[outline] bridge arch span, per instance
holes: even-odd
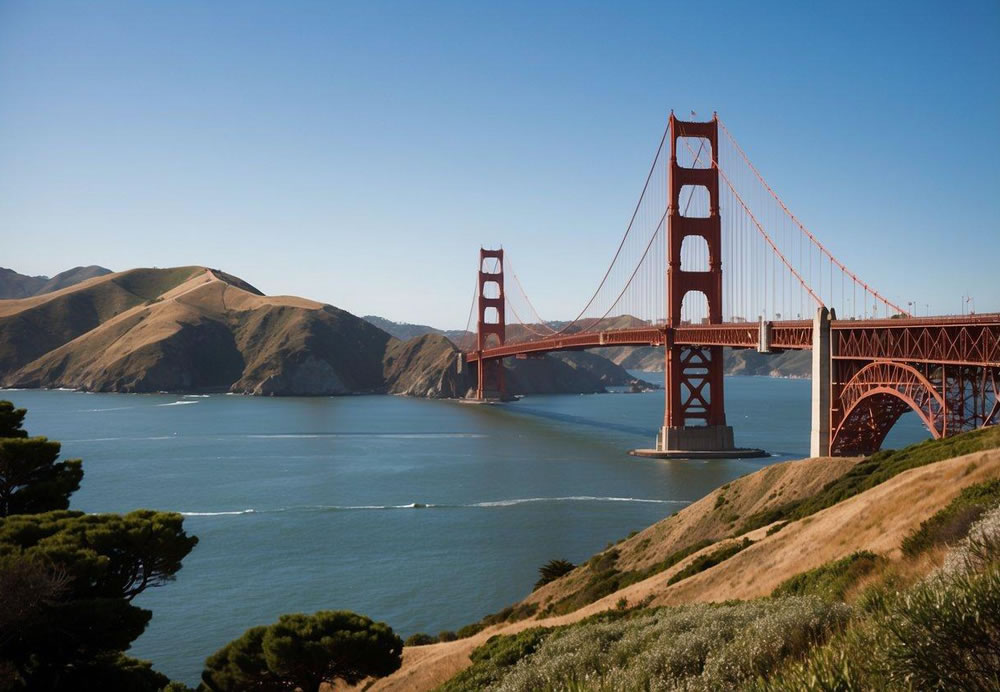
[[[945,399],[934,384],[923,374],[912,366],[896,362],[877,360],[862,367],[844,386],[839,397],[839,407],[844,412],[840,423],[836,426],[831,443],[831,455],[853,455],[870,454],[879,449],[887,434],[903,414],[909,410],[915,411],[935,439],[945,436]]]

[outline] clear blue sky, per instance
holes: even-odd
[[[973,294],[978,312],[1000,308],[1000,3],[769,3],[202,2],[42,2],[0,0],[0,265],[28,274],[53,274],[70,266],[97,263],[114,269],[203,263],[236,273],[268,293],[290,293],[323,300],[354,312],[454,328],[465,325],[479,245],[504,244],[540,313],[551,319],[570,317],[597,283],[622,233],[669,110],[720,113],[764,174],[801,218],[856,272],[896,300],[929,303],[933,312],[958,312],[962,293]]]

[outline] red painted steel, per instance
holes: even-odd
[[[831,453],[835,455],[851,455],[866,454],[878,449],[890,429],[907,410],[914,410],[936,439],[945,435],[946,398],[925,375],[910,365],[888,361],[876,361],[863,366],[840,390],[840,394],[834,407],[839,421],[832,438]]]
[[[915,410],[934,437],[938,438],[1000,422],[1000,314],[833,322],[834,348],[832,360],[833,403],[830,413],[832,435],[831,454],[868,454],[878,449],[889,429],[907,409]]]
[[[881,358],[933,364],[988,366],[1000,367],[1000,316],[993,314],[981,315],[923,318],[905,318],[890,320],[834,321],[832,327],[837,337],[838,347],[834,357],[838,359],[870,360]]]
[[[1000,314],[855,321],[833,320],[833,401],[831,413],[831,454],[861,454],[876,451],[890,428],[906,410],[915,410],[935,438],[1000,422]],[[564,334],[537,340],[505,344],[465,354],[468,362],[499,362],[503,357],[534,355],[563,350],[580,350],[604,346],[685,346],[702,352],[707,347],[754,348],[758,347],[759,324],[740,322],[672,327],[649,327]],[[808,321],[770,322],[771,350],[812,349],[812,323]],[[700,402],[702,388],[696,380],[694,402]],[[682,363],[690,367],[690,357]]]
[[[771,351],[813,348],[814,328],[812,320],[722,323],[721,221],[719,214],[720,174],[729,187],[733,186],[718,165],[719,119],[703,122],[680,121],[671,114],[668,128],[670,151],[666,221],[666,314],[663,322],[642,324],[625,329],[592,331],[599,320],[581,328],[579,321],[608,279],[613,263],[579,317],[556,331],[546,325],[547,336],[524,324],[508,338],[503,280],[503,250],[480,250],[476,349],[465,354],[466,361],[478,364],[477,398],[504,396],[503,357],[535,357],[552,351],[585,349],[607,346],[648,346],[665,348],[665,426],[672,428],[696,424],[725,425],[722,358],[724,348],[760,348]],[[935,438],[1000,422],[1000,314],[916,318],[908,315],[895,319],[834,320],[831,324],[830,393],[830,451],[834,454],[866,454],[878,449],[892,425],[908,410],[914,410]],[[890,308],[904,312],[850,272],[795,218],[736,145],[755,175],[784,211],[830,262],[831,278],[833,263],[856,284]],[[677,146],[681,137],[704,138],[711,151],[711,168],[688,168],[678,165]],[[688,217],[681,214],[680,193],[683,186],[704,186],[709,200],[709,217]],[[689,235],[703,238],[708,249],[708,270],[688,271],[681,263],[681,246]],[[703,324],[682,324],[681,309],[685,295],[694,291],[706,295],[709,316]],[[757,223],[772,249],[817,301],[821,301]],[[488,309],[496,309],[497,320],[486,322]],[[737,192],[732,190],[749,215],[758,223]],[[488,298],[486,286],[496,286],[496,295]],[[489,259],[497,264],[491,271],[485,267]]]
[[[472,364],[481,358],[489,360],[526,354],[534,354],[566,350],[579,350],[604,346],[664,346],[670,338],[675,345],[698,347],[711,346],[739,348],[756,348],[758,344],[759,325],[755,323],[740,322],[698,326],[684,325],[674,328],[650,327],[565,334],[527,341],[509,342],[502,346],[483,349],[481,356],[478,351],[466,352],[466,360]],[[772,350],[797,350],[810,349],[812,345],[812,327],[809,321],[771,322]]]
[[[708,122],[691,122],[679,120],[671,113],[669,122],[671,149],[669,170],[667,222],[667,329],[680,326],[683,299],[690,292],[700,292],[707,298],[708,324],[714,325],[722,322],[721,218],[719,213],[718,124],[715,118]],[[719,345],[690,345],[667,339],[665,353],[665,390],[666,398],[664,426],[678,428],[692,424],[725,425],[723,374],[723,347]],[[711,152],[712,167],[708,168],[688,168],[678,164],[677,145],[680,137],[696,137],[706,140]],[[681,263],[681,250],[684,239],[691,236],[703,237],[708,249],[708,271],[688,271]],[[709,216],[705,218],[686,217],[682,214],[680,199],[681,188],[688,185],[705,187],[709,201]]]
[[[505,393],[504,369],[501,360],[483,360],[482,355],[488,345],[490,336],[495,336],[501,348],[506,338],[505,303],[503,265],[503,250],[489,250],[480,248],[478,297],[477,350],[479,365],[477,371],[477,399],[481,400],[492,397],[503,398]],[[490,307],[496,310],[497,320],[493,322],[487,322],[487,311]],[[484,266],[488,259],[495,259],[495,271],[485,271]],[[496,286],[496,296],[488,297],[486,289],[490,285]]]

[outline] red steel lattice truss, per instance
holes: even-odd
[[[889,430],[906,410],[914,410],[935,439],[1000,422],[1000,316],[994,314],[953,317],[855,322],[843,321],[833,323],[834,344],[832,361],[833,401],[831,408],[831,453],[836,455],[867,454],[879,448]]]

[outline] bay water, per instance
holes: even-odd
[[[196,684],[205,658],[251,626],[273,622],[283,613],[345,608],[388,623],[401,635],[455,630],[526,596],[537,577],[537,567],[556,557],[580,563],[606,545],[662,519],[728,481],[775,462],[808,456],[810,381],[756,377],[726,378],[727,415],[739,445],[766,449],[773,456],[755,460],[665,461],[629,457],[628,449],[651,446],[663,414],[663,392],[528,396],[516,403],[486,406],[388,396],[309,398],[260,398],[226,395],[130,395],[31,390],[0,390],[0,396],[28,409],[27,430],[63,443],[63,458],[83,458],[85,477],[70,506],[89,512],[125,512],[141,507],[184,512],[186,529],[201,539],[172,583],[144,592],[135,603],[154,612],[152,622],[129,652],[174,679]],[[901,446],[929,436],[914,414],[906,414],[892,431],[885,446]],[[662,384],[662,372],[634,374]]]

